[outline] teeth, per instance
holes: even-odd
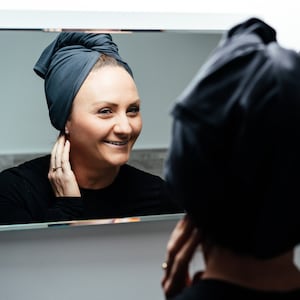
[[[124,145],[128,142],[120,142],[106,141],[110,144],[117,145]]]

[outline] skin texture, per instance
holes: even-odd
[[[106,66],[91,71],[82,85],[74,100],[71,113],[65,127],[66,134],[58,137],[51,154],[51,161],[48,176],[56,196],[80,196],[79,186],[83,188],[97,189],[105,187],[112,183],[119,171],[120,166],[126,163],[129,159],[132,148],[142,129],[142,119],[140,113],[140,100],[137,88],[132,77],[125,69],[119,66]],[[61,168],[53,169],[61,166]]]

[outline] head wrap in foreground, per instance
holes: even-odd
[[[45,90],[51,123],[57,130],[63,130],[70,113],[73,100],[85,79],[97,61],[101,54],[105,54],[114,57],[117,61],[121,63],[132,77],[132,72],[129,66],[122,59],[119,54],[117,45],[113,42],[110,34],[96,34],[80,32],[61,32],[51,44],[46,47],[34,67],[34,71],[45,80]]]
[[[228,31],[202,68],[179,98],[173,109],[173,135],[165,167],[165,176],[172,193],[204,232],[220,245],[261,258],[270,258],[290,249],[300,242],[300,186],[300,56],[294,51],[283,48],[277,43],[275,30],[257,18],[251,18]]]

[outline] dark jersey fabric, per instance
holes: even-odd
[[[176,297],[169,299],[176,300],[225,300],[229,299],[252,300],[300,300],[300,289],[285,292],[265,291],[261,291],[247,288],[227,282],[218,280],[208,279],[204,279],[206,280],[201,280],[191,287],[184,290],[181,294]]]
[[[113,183],[109,186],[103,189],[95,190],[81,189],[81,197],[55,197],[50,183],[47,176],[49,168],[50,159],[50,155],[46,155],[26,162],[16,167],[10,168],[5,170],[0,173],[0,224],[14,224],[38,222],[45,222],[71,220],[76,220],[123,217],[182,212],[171,199],[168,194],[163,179],[158,176],[148,173],[126,164],[121,167],[119,174]]]

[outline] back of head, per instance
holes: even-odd
[[[220,43],[179,98],[172,111],[173,119],[172,140],[165,167],[165,177],[173,195],[211,241],[235,251],[261,258],[270,258],[294,247],[300,240],[300,220],[298,213],[300,206],[300,191],[298,187],[300,179],[300,57],[295,51],[283,48],[277,43],[275,30],[259,19],[252,18],[228,30]]]

